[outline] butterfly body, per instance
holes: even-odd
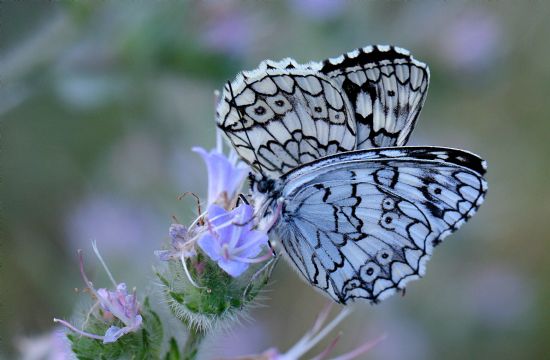
[[[384,46],[375,46],[356,50],[334,59],[302,66],[289,58],[279,62],[264,61],[256,71],[245,72],[226,87],[218,109],[218,124],[241,157],[252,166],[251,191],[253,202],[262,217],[262,224],[270,224],[271,234],[280,240],[291,263],[307,281],[338,302],[346,304],[360,297],[376,303],[406,286],[408,281],[421,277],[434,247],[473,215],[483,200],[487,187],[484,178],[485,162],[474,154],[461,150],[437,147],[405,147],[423,103],[429,82],[429,72],[426,65],[415,60],[406,50]]]

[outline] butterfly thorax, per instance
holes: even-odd
[[[249,174],[250,186],[250,192],[252,201],[257,213],[259,213],[261,219],[259,226],[260,228],[264,228],[266,223],[267,224],[272,222],[274,216],[278,216],[275,210],[277,206],[277,201],[282,195],[283,184],[281,180],[277,179],[273,179],[267,176],[251,173]]]
[[[250,188],[252,193],[258,195],[262,195],[277,199],[280,195],[282,190],[282,185],[281,181],[273,179],[265,175],[257,175],[253,173],[249,173]]]

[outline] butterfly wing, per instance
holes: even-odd
[[[368,46],[311,66],[332,79],[345,93],[354,109],[354,115],[357,125],[357,149],[377,147],[400,146],[405,145],[414,126],[424,102],[427,92],[429,81],[429,70],[427,65],[414,59],[407,50],[391,46]]]
[[[334,155],[297,168],[282,178],[284,182],[283,194],[285,205],[274,231],[281,241],[289,257],[307,281],[324,291],[336,301],[344,304],[362,297],[376,303],[402,288],[410,281],[424,275],[426,262],[430,258],[434,246],[459,227],[474,214],[482,202],[487,188],[483,175],[485,171],[485,162],[475,155],[461,150],[430,147],[402,147],[356,151]]]
[[[235,81],[226,85],[220,102],[217,108],[218,125],[228,138],[240,156],[261,174],[273,177],[277,177],[302,164],[331,154],[356,149],[355,124],[350,104],[337,86],[325,76],[315,71],[302,68],[296,69],[297,64],[289,59],[278,62],[264,61],[257,70],[240,74]]]

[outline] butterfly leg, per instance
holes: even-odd
[[[237,207],[239,206],[241,202],[247,205],[250,205],[250,203],[247,198],[246,198],[244,194],[240,193],[238,197],[236,205]]]
[[[278,220],[282,212],[284,202],[284,198],[280,197],[282,198],[277,199],[277,206],[275,210],[274,214],[272,218],[263,230],[266,232],[268,232],[271,230]]]
[[[253,287],[256,280],[265,272],[264,280],[263,278],[262,283],[264,286],[269,280],[274,269],[276,265],[280,258],[280,255],[275,255],[274,252],[274,256],[268,261],[252,276],[243,293],[242,300],[242,305],[246,302],[249,294]]]

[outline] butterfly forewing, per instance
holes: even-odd
[[[232,83],[226,85],[223,96],[217,110],[218,114],[218,125],[226,135],[241,157],[263,175],[275,177],[287,172],[300,165],[325,156],[354,149],[356,144],[355,129],[351,107],[347,99],[333,83],[323,75],[310,70],[267,68],[266,64],[281,64],[271,62],[262,64],[263,71],[242,74]]]
[[[339,302],[347,303],[357,298],[363,298],[376,302],[404,287],[407,282],[422,276],[434,246],[473,215],[483,200],[487,186],[483,178],[484,164],[477,156],[460,150],[423,147],[398,148],[365,150],[334,155],[296,169],[284,177],[283,195],[285,204],[281,218],[275,230],[290,258],[307,280]]]
[[[401,146],[406,144],[426,97],[429,81],[429,70],[425,64],[414,59],[407,50],[391,46],[370,46],[362,49],[358,49],[336,58],[329,59],[315,66],[319,71],[334,80],[344,91],[354,109],[354,115],[357,125],[357,149],[362,149],[376,147]]]

